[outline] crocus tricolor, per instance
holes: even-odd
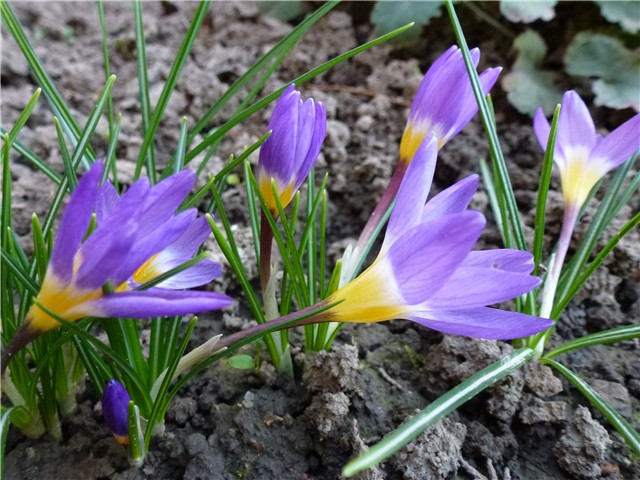
[[[279,201],[284,209],[290,202],[294,195],[308,175],[319,154],[326,132],[326,111],[324,105],[310,98],[303,102],[292,83],[282,94],[276,104],[267,128],[272,133],[260,149],[257,178],[261,192],[269,208],[273,213],[277,213],[277,206],[273,193],[271,182],[274,181]]]
[[[61,323],[46,310],[71,323],[85,317],[131,317],[140,318],[181,315],[219,309],[231,304],[231,298],[218,293],[180,290],[208,283],[220,274],[222,267],[206,258],[153,288],[135,290],[140,284],[153,279],[190,259],[210,232],[205,218],[197,219],[195,208],[175,213],[196,180],[194,173],[189,171],[180,172],[151,187],[147,179],[136,181],[121,198],[110,183],[99,186],[103,165],[98,161],[79,182],[64,213],[40,291],[19,330],[3,354],[3,370],[12,355],[38,335],[58,327]],[[94,214],[98,227],[85,239]]]
[[[463,129],[476,113],[478,109],[461,50],[453,45],[433,63],[426,73],[412,103],[408,121],[400,143],[399,161],[388,185],[371,215],[356,244],[343,259],[343,278],[349,279],[355,274],[355,270],[366,251],[366,247],[377,226],[395,197],[408,166],[422,142],[430,133],[434,134],[438,148],[442,146]],[[491,90],[501,71],[500,67],[486,69],[480,75],[480,80],[485,96]],[[475,67],[479,63],[480,50],[475,48],[469,52]]]
[[[112,378],[106,385],[103,393],[102,402],[102,409],[105,422],[111,431],[116,441],[123,445],[129,444],[128,425],[128,407],[131,399],[126,389],[121,383]]]
[[[400,145],[400,162],[406,164],[410,162],[418,148],[429,133],[434,132],[439,148],[464,128],[478,110],[477,104],[464,62],[461,50],[453,45],[435,61],[427,71],[416,94],[411,106],[409,117]],[[479,75],[484,94],[487,95],[495,83],[501,71],[500,67],[487,69]],[[469,51],[475,67],[479,63],[480,52],[477,47]]]
[[[568,91],[563,96],[554,153],[554,160],[560,171],[565,206],[578,209],[582,206],[593,186],[609,171],[617,167],[640,148],[640,113],[636,115],[604,137],[596,133],[595,125],[586,105],[575,91]],[[550,131],[550,125],[544,115],[542,109],[538,109],[534,118],[534,131],[542,148],[546,149]]]
[[[551,262],[543,293],[540,315],[548,318],[551,313],[557,285],[579,212],[595,184],[609,171],[616,168],[640,149],[640,113],[636,115],[604,137],[596,133],[594,122],[585,103],[575,91],[568,91],[563,96],[553,158],[560,171],[565,210],[562,228],[555,255]],[[534,131],[542,148],[546,149],[550,133],[550,125],[544,115],[542,109],[538,109],[534,118]]]
[[[417,150],[401,184],[380,253],[372,265],[354,280],[338,290],[326,300],[326,304],[341,302],[322,314],[325,320],[344,322],[375,322],[399,318],[408,319],[438,331],[480,338],[509,339],[524,337],[543,330],[552,325],[549,320],[514,312],[498,310],[487,306],[518,297],[539,285],[539,278],[529,275],[533,268],[532,255],[526,252],[508,249],[471,251],[486,224],[482,213],[466,210],[478,184],[478,177],[473,175],[458,182],[425,203],[434,173],[439,142],[432,132]]]

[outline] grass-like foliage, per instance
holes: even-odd
[[[329,349],[343,323],[377,322],[402,318],[448,334],[513,341],[516,351],[469,377],[343,469],[347,477],[381,462],[462,404],[530,361],[543,362],[568,378],[594,407],[600,410],[639,455],[640,438],[631,425],[597,392],[556,358],[570,351],[639,337],[637,324],[578,338],[548,351],[547,344],[567,305],[625,235],[640,223],[637,213],[598,251],[598,245],[615,218],[640,187],[640,174],[632,173],[637,160],[639,115],[600,140],[586,107],[575,92],[567,92],[549,124],[542,111],[537,114],[534,129],[544,153],[538,193],[533,242],[529,244],[502,150],[489,93],[502,70],[497,67],[477,73],[480,50],[468,48],[451,0],[445,2],[459,47],[451,47],[429,69],[412,105],[392,179],[357,242],[349,246],[335,266],[328,262],[326,236],[329,227],[327,189],[331,173],[319,179],[313,167],[327,131],[324,105],[302,97],[295,88],[344,61],[407,31],[410,23],[333,58],[269,93],[263,87],[301,38],[338,3],[328,1],[304,19],[251,66],[197,119],[173,119],[180,136],[170,157],[161,161],[155,150],[155,139],[211,3],[199,2],[155,104],[150,99],[143,2],[133,1],[141,131],[132,184],[127,188],[118,180],[116,151],[122,122],[111,98],[118,85],[110,64],[105,6],[97,2],[104,57],[104,85],[84,126],[77,121],[35,52],[9,2],[0,3],[3,24],[24,55],[38,87],[12,126],[2,126],[2,173],[0,299],[2,310],[2,387],[9,404],[0,417],[0,443],[3,447],[10,423],[34,439],[47,432],[58,439],[62,436],[60,416],[74,413],[77,385],[85,376],[102,402],[105,420],[118,442],[129,445],[132,464],[142,466],[154,435],[163,434],[166,410],[181,387],[199,372],[251,342],[263,342],[279,373],[293,377],[288,329],[303,326],[306,351]],[[505,248],[498,250],[476,250],[474,246],[486,224],[484,214],[467,209],[481,179],[477,174],[463,179],[427,201],[439,151],[479,111],[492,158],[478,165]],[[242,299],[258,325],[228,336],[215,336],[194,349],[188,349],[198,314],[227,307],[232,300],[221,292],[194,290],[221,275],[221,266],[209,259],[202,245],[209,234],[214,237],[242,291]],[[27,256],[13,229],[11,161],[17,156],[45,174],[57,190],[44,219],[32,218],[33,256]],[[264,135],[229,158],[221,170],[194,186],[228,132],[273,102],[277,103]],[[56,171],[19,140],[21,131],[42,99],[51,107],[63,171]],[[242,256],[222,193],[230,183],[243,182],[255,256],[261,273],[258,287]],[[554,162],[560,170],[566,212],[558,245],[545,245],[546,206]],[[566,259],[575,224],[596,194],[600,204],[576,253]],[[106,152],[95,152],[91,143],[101,118],[108,119],[109,143]],[[238,368],[253,368],[252,358],[240,353],[230,361]],[[239,107],[223,122],[218,114],[236,98]],[[490,306],[514,299],[515,311],[503,311]],[[371,265],[367,261],[383,230],[382,246]],[[572,127],[587,144],[571,145]],[[143,328],[150,332],[148,350],[140,340]],[[259,163],[254,170],[248,157],[259,151]]]

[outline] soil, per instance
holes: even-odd
[[[79,412],[63,419],[63,440],[27,439],[13,428],[8,439],[4,469],[7,479],[277,479],[337,479],[344,464],[461,380],[513,350],[507,343],[447,336],[402,321],[344,327],[331,352],[306,353],[294,347],[295,381],[278,375],[267,360],[256,370],[236,370],[223,360],[186,386],[167,413],[165,434],[155,440],[141,470],[129,468],[126,450],[113,441],[102,421],[99,402],[89,386],[78,394]],[[357,477],[363,479],[497,478],[501,479],[640,478],[640,466],[619,436],[577,391],[548,368],[532,363],[478,396],[381,465]],[[381,45],[301,86],[302,93],[325,103],[329,117],[326,143],[318,163],[319,174],[329,171],[330,252],[335,258],[359,232],[391,174],[410,101],[427,66],[455,40],[447,18],[434,19],[417,46],[400,51]],[[167,162],[175,148],[183,115],[192,126],[227,87],[293,26],[262,15],[256,3],[216,2],[211,6],[156,136],[155,151],[160,163]],[[85,122],[104,82],[100,29],[96,4],[59,2],[12,4],[42,62],[81,126]],[[640,240],[637,230],[629,235],[578,296],[560,321],[554,343],[640,319]],[[130,182],[141,141],[133,14],[130,4],[106,2],[105,6],[112,72],[119,76],[113,92],[114,110],[123,114],[117,157],[121,181]],[[305,36],[262,90],[269,93],[286,81],[374,36],[367,12],[371,4],[347,3],[330,13]],[[562,358],[564,363],[585,378],[638,428],[640,393],[639,343],[631,341],[577,351]],[[493,92],[502,143],[521,211],[531,226],[542,156],[527,118],[515,113],[498,85]],[[156,100],[197,4],[193,2],[144,2],[144,17],[152,103]],[[31,213],[43,216],[54,194],[53,183],[14,152],[12,156],[14,227],[29,254]],[[434,192],[477,170],[479,159],[487,157],[487,143],[477,118],[440,152]],[[11,37],[3,28],[2,75],[2,126],[9,128],[37,86]],[[460,6],[460,13],[469,44],[482,48],[480,67],[510,64],[514,57],[509,40]],[[18,139],[59,171],[63,170],[51,111],[43,98]],[[270,107],[230,132],[207,167],[214,174],[226,158],[256,141],[267,125]],[[251,324],[241,299],[227,311],[200,318],[191,345],[195,346],[216,333],[228,333]],[[556,21],[534,26],[547,33],[551,60],[560,58],[569,33],[586,20],[579,7],[560,4]],[[224,197],[248,269],[256,274],[242,186],[230,185]],[[500,238],[489,213],[486,193],[480,188],[472,206],[486,213],[490,223],[478,247],[500,247]],[[549,203],[548,246],[558,236],[562,212],[561,195],[551,192]],[[611,129],[634,112],[595,111],[597,125]],[[106,153],[108,124],[102,121],[91,144],[99,156]],[[228,269],[214,287],[240,299],[238,286]],[[612,233],[640,206],[636,197],[613,224]],[[240,103],[235,99],[210,126],[222,124]],[[496,5],[482,4],[497,17]],[[588,98],[588,89],[571,84]],[[221,256],[212,240],[210,249]],[[508,23],[513,31],[525,28]]]

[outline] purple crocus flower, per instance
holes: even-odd
[[[111,431],[116,441],[123,445],[129,444],[128,425],[128,406],[131,399],[125,387],[115,379],[111,379],[106,385],[103,393],[102,402],[102,409],[105,422]]]
[[[593,186],[609,171],[616,168],[640,148],[640,113],[634,116],[605,137],[597,134],[593,120],[585,103],[575,91],[568,91],[563,95],[562,106],[559,119],[554,156],[554,160],[560,171],[565,204],[578,209],[582,206]],[[546,149],[551,126],[544,115],[543,111],[539,108],[534,118],[534,131],[542,148]]]
[[[346,322],[373,322],[403,318],[442,332],[489,339],[514,339],[537,333],[551,326],[551,321],[515,312],[498,310],[486,306],[518,297],[539,285],[539,278],[529,275],[533,268],[532,254],[511,249],[471,251],[485,226],[485,219],[481,213],[466,209],[478,185],[478,177],[473,175],[458,182],[425,203],[432,180],[437,157],[438,141],[433,132],[424,141],[416,153],[401,184],[380,253],[371,266],[354,280],[338,290],[327,299],[326,303],[341,302],[327,311],[323,320]]]
[[[273,193],[271,181],[275,181],[278,198],[283,208],[287,206],[309,173],[319,154],[326,132],[326,111],[323,104],[312,99],[302,100],[293,83],[283,92],[276,105],[268,125],[272,133],[261,148],[259,156],[258,179],[260,190],[271,212],[277,212],[277,206]]]
[[[195,174],[189,171],[180,172],[151,187],[147,179],[138,180],[121,198],[111,184],[98,185],[104,166],[98,161],[78,184],[65,211],[53,247],[49,265],[39,293],[24,322],[3,354],[3,369],[12,355],[38,335],[58,327],[60,323],[44,310],[41,305],[63,319],[72,322],[85,317],[133,317],[140,318],[181,315],[219,309],[231,304],[231,299],[219,293],[181,290],[210,282],[221,273],[220,265],[205,259],[157,286],[143,290],[134,290],[139,284],[148,281],[190,259],[208,235],[206,218],[196,219],[197,210],[191,209],[175,214],[195,181]],[[98,227],[84,240],[94,212]],[[103,286],[111,284],[112,293],[104,293]]]
[[[585,103],[575,91],[568,91],[563,95],[553,159],[560,171],[565,208],[562,228],[554,257],[549,263],[549,272],[545,281],[540,315],[546,317],[551,315],[557,286],[579,212],[595,184],[609,171],[616,168],[640,148],[640,113],[634,116],[605,137],[596,133],[594,122]],[[534,131],[542,148],[546,150],[550,131],[550,125],[539,107],[534,118]]]
[[[435,134],[439,148],[464,128],[478,110],[477,104],[464,62],[461,50],[456,46],[452,46],[435,61],[427,71],[412,103],[408,122],[401,141],[400,150],[400,162],[406,165],[409,163],[427,135],[431,132]],[[495,83],[502,69],[500,67],[487,69],[479,75],[485,96],[487,95]],[[469,51],[475,67],[479,63],[480,52],[477,47]]]

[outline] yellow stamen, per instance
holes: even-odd
[[[142,284],[152,280],[157,277],[164,272],[159,272],[154,264],[155,259],[157,258],[158,254],[155,254],[146,261],[134,272],[133,277],[134,282]]]

